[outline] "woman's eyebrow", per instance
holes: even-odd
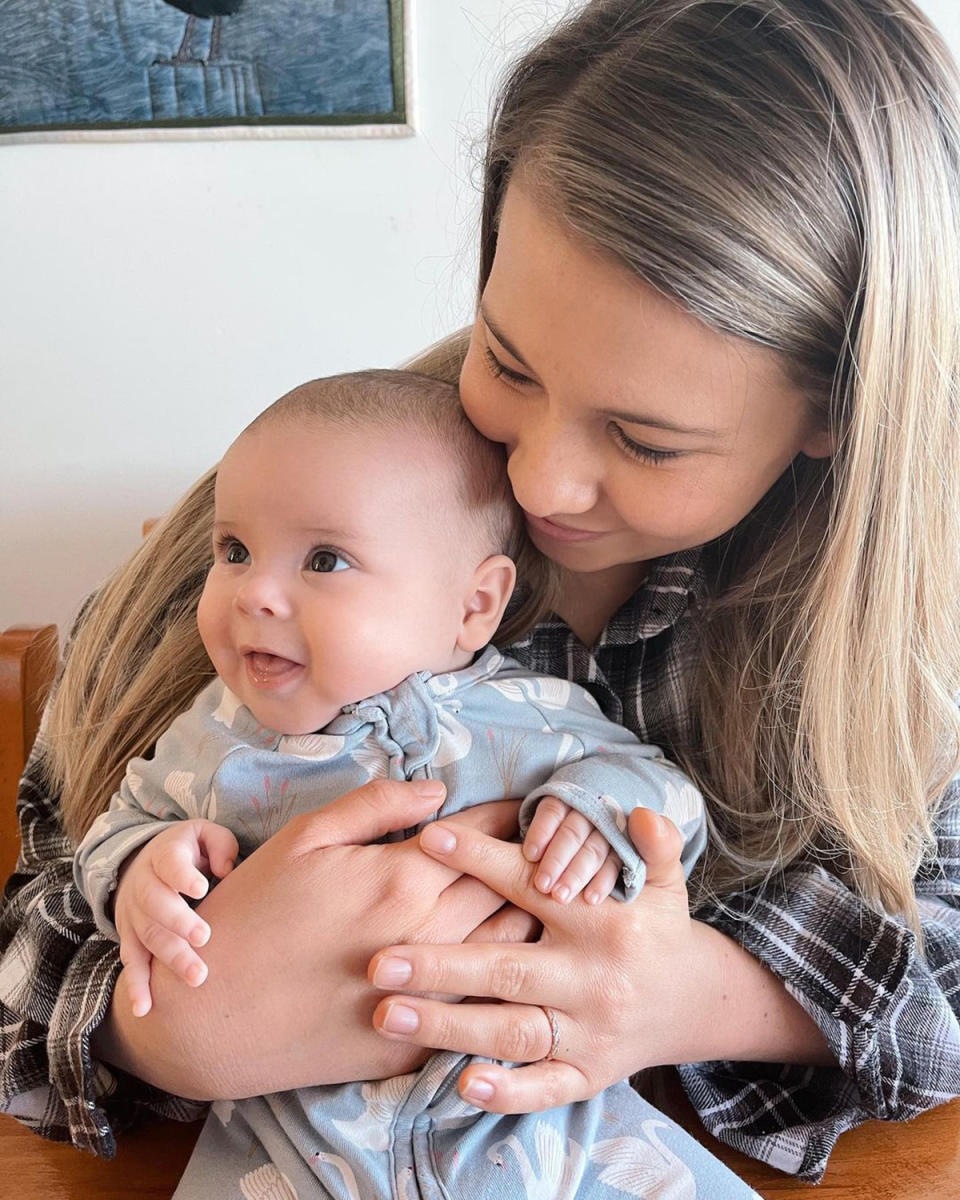
[[[514,358],[524,367],[529,371],[533,370],[514,346],[490,317],[482,302],[479,307],[480,314],[484,322],[497,339],[511,355]]]
[[[630,423],[671,432],[712,438],[724,436],[724,432],[712,427],[705,427],[682,425],[656,417],[628,411],[605,409],[599,410],[602,415],[613,417],[626,423]]]

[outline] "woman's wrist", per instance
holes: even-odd
[[[718,1060],[794,1063],[813,1065],[836,1065],[836,1060],[818,1026],[786,989],[781,979],[727,935],[700,921],[691,921],[693,971],[686,988],[685,1021],[678,1020],[678,1042],[647,1065]]]
[[[158,989],[152,1018],[134,1017],[126,985],[126,975],[121,971],[106,1016],[91,1036],[91,1051],[94,1058],[119,1068],[169,1093],[189,1099],[206,1100],[217,1098],[226,1085],[226,1080],[215,1081],[220,1071],[203,1072],[203,1058],[197,1053],[202,1027],[185,1023],[169,1003],[164,1003],[163,987],[154,971],[151,986]],[[188,1031],[192,1044],[186,1047],[184,1034]]]

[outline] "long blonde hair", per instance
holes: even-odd
[[[957,69],[928,20],[905,0],[598,0],[562,24],[513,69],[500,95],[487,150],[481,250],[481,289],[492,265],[503,195],[514,170],[559,220],[714,328],[775,349],[835,440],[835,454],[821,463],[801,457],[748,517],[710,549],[716,562],[698,667],[689,680],[695,742],[674,748],[708,795],[713,838],[701,884],[713,890],[758,881],[810,852],[830,861],[869,901],[917,922],[912,878],[932,838],[931,813],[960,762],[960,728],[954,699],[960,685],[960,431],[957,424],[960,335],[958,227],[960,128]]]

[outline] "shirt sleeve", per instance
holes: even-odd
[[[733,895],[694,914],[735,940],[779,977],[820,1029],[839,1065],[835,1068],[724,1062],[690,1064],[678,1068],[688,1094],[709,1132],[745,1153],[815,1183],[821,1179],[834,1144],[842,1133],[870,1119],[905,1120],[960,1095],[960,781],[954,781],[941,804],[936,826],[937,852],[925,862],[915,882],[923,934],[923,949],[901,922],[873,911],[825,869],[810,865],[795,868],[773,883]]]
[[[17,796],[21,849],[15,870],[7,884],[0,913],[0,1111],[16,1117],[46,1138],[69,1142],[109,1159],[115,1154],[115,1135],[134,1123],[146,1111],[177,1120],[193,1120],[203,1115],[207,1106],[167,1094],[119,1070],[93,1060],[89,1038],[105,1016],[120,968],[117,946],[97,932],[90,910],[73,881],[73,849],[58,820],[59,798],[49,786],[45,770],[45,753],[41,736],[31,753]]]

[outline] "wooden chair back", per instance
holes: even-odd
[[[19,835],[15,803],[17,789],[24,765],[37,733],[43,708],[55,676],[58,658],[58,631],[55,625],[15,626],[0,633],[0,887],[6,881],[14,868],[19,848]],[[146,538],[161,518],[151,517],[142,521],[142,536]]]
[[[36,627],[13,627],[0,634],[0,882],[5,882],[14,868],[19,847],[15,802],[18,783],[27,757],[39,727],[41,713],[55,675],[58,651],[58,637],[56,625]]]

